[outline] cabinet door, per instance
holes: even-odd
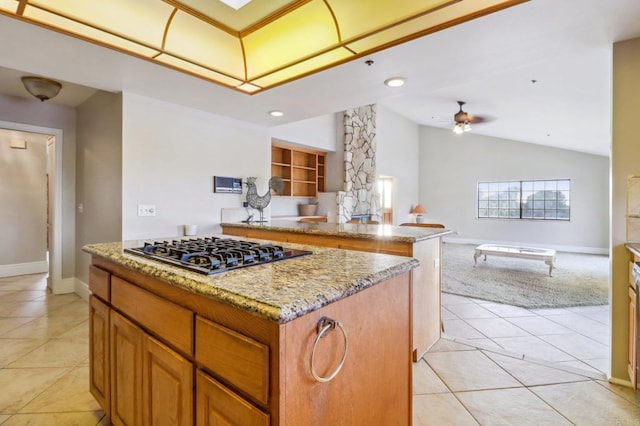
[[[233,425],[254,426],[269,426],[269,415],[264,413],[206,374],[199,370],[196,373],[196,396],[197,400],[196,405],[197,418],[196,423],[197,426],[229,426]]]
[[[90,349],[90,391],[108,416],[110,416],[110,381],[109,330],[109,306],[96,297],[91,294],[89,304],[89,317],[90,337],[89,341]]]
[[[171,349],[150,336],[144,335],[142,376],[143,424],[157,426],[164,425],[168,426],[193,425],[193,364]]]
[[[628,357],[628,372],[633,389],[637,389],[638,360],[637,345],[638,340],[637,329],[638,320],[637,313],[637,293],[630,286],[628,290],[629,296],[629,316]]]
[[[142,338],[143,334],[142,330],[125,318],[112,310],[110,319],[111,357],[111,420],[114,425],[125,425],[129,426],[142,425]]]

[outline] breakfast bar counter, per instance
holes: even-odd
[[[413,359],[417,362],[422,356],[441,336],[441,243],[442,237],[451,233],[449,229],[369,224],[305,223],[294,221],[276,220],[264,223],[221,223],[223,233],[248,238],[258,238],[278,241],[352,250],[352,256],[357,256],[356,252],[369,252],[391,254],[416,258],[421,265],[413,272],[412,293],[412,347]]]
[[[443,228],[433,228],[369,224],[363,223],[328,223],[320,222],[316,223],[302,222],[291,220],[275,220],[264,223],[221,223],[223,233],[230,235],[253,235],[259,233],[263,235],[278,235],[275,233],[289,233],[299,235],[299,240],[308,240],[313,244],[320,240],[329,239],[333,237],[343,239],[377,241],[381,246],[388,245],[382,249],[387,252],[394,251],[394,243],[402,244],[413,243],[443,236],[451,233],[451,231]]]
[[[90,390],[114,424],[146,425],[162,418],[175,425],[236,424],[240,425],[363,424],[410,425],[412,420],[411,311],[412,271],[419,263],[413,258],[286,243],[285,249],[310,250],[311,254],[205,275],[124,251],[143,241],[91,244],[82,248],[93,256],[90,271]]]

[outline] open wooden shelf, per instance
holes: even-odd
[[[284,143],[277,141],[273,141],[271,151],[271,175],[282,177],[284,184],[283,196],[315,198],[319,192],[324,191],[325,185],[325,152],[300,147]]]

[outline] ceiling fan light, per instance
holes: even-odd
[[[465,122],[463,127],[463,131],[466,132],[467,132],[471,131],[471,127],[469,123],[467,122]]]
[[[45,78],[30,76],[23,76],[21,79],[24,86],[29,93],[43,102],[46,100],[51,99],[57,96],[62,86],[59,82]]]
[[[463,127],[460,123],[456,123],[456,124],[453,129],[453,132],[458,135],[464,133],[464,131]]]

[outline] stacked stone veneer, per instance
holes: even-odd
[[[379,203],[380,199],[377,191],[376,178],[376,105],[368,105],[344,111],[344,191],[339,191],[337,197],[337,219],[340,224],[349,220],[355,214],[360,214],[370,215],[372,220],[380,221],[381,211]]]

